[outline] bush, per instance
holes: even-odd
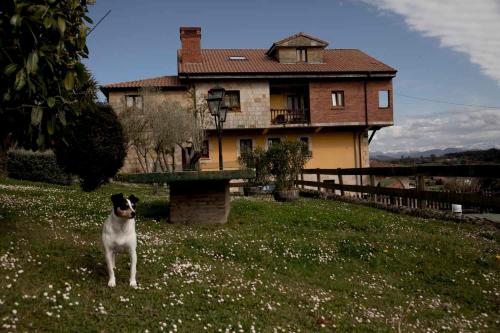
[[[286,140],[277,144],[273,144],[268,150],[266,154],[266,158],[268,165],[270,174],[275,177],[276,185],[276,190],[288,190],[293,189],[296,180],[305,164],[311,157],[308,147],[302,142]]]
[[[269,180],[269,169],[267,160],[266,156],[266,152],[262,147],[258,147],[254,150],[247,150],[243,151],[238,159],[241,166],[248,169],[255,169],[255,178],[249,179],[248,184],[251,186],[260,186],[268,184]]]
[[[57,143],[55,151],[58,163],[67,171],[79,176],[82,189],[86,191],[90,191],[94,190],[106,182],[117,173],[122,166],[126,155],[125,142],[122,127],[111,107],[103,104],[88,104],[83,106],[80,115],[65,128],[64,139]]]
[[[19,149],[8,150],[7,157],[7,170],[8,176],[12,178],[24,180],[39,181],[58,184],[71,184],[72,180],[72,176],[61,169],[57,163],[55,155],[52,151],[36,152]]]

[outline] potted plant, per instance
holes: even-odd
[[[298,189],[295,188],[295,182],[305,164],[311,157],[308,147],[302,142],[286,140],[277,144],[273,144],[268,150],[266,154],[266,158],[270,174],[274,176],[275,180],[275,185],[274,198],[278,201],[292,201],[298,199],[299,193]]]
[[[267,163],[266,156],[266,151],[260,147],[255,148],[257,149],[252,150],[250,149],[242,151],[240,156],[238,160],[241,166],[248,169],[255,169],[255,178],[248,179],[246,186],[243,188],[245,196],[253,195],[261,193],[261,187],[267,184],[269,176]]]

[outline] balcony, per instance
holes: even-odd
[[[271,124],[275,125],[298,124],[305,124],[309,123],[309,109],[303,108],[305,109],[271,109]]]

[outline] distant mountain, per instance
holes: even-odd
[[[384,153],[386,152],[379,152],[375,151],[370,153],[370,159],[374,159],[384,161],[397,159],[401,159],[401,156],[413,158],[424,157],[429,157],[433,155],[437,157],[442,156],[448,154],[461,152],[467,150],[462,148],[448,148],[444,149],[434,149],[423,151],[408,151],[390,152]]]

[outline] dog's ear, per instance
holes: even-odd
[[[132,204],[134,204],[140,201],[139,198],[136,197],[132,194],[131,194],[128,199],[129,199]]]
[[[119,206],[122,201],[124,198],[123,193],[118,193],[120,194],[115,194],[111,196],[111,201],[113,202],[114,206]]]

